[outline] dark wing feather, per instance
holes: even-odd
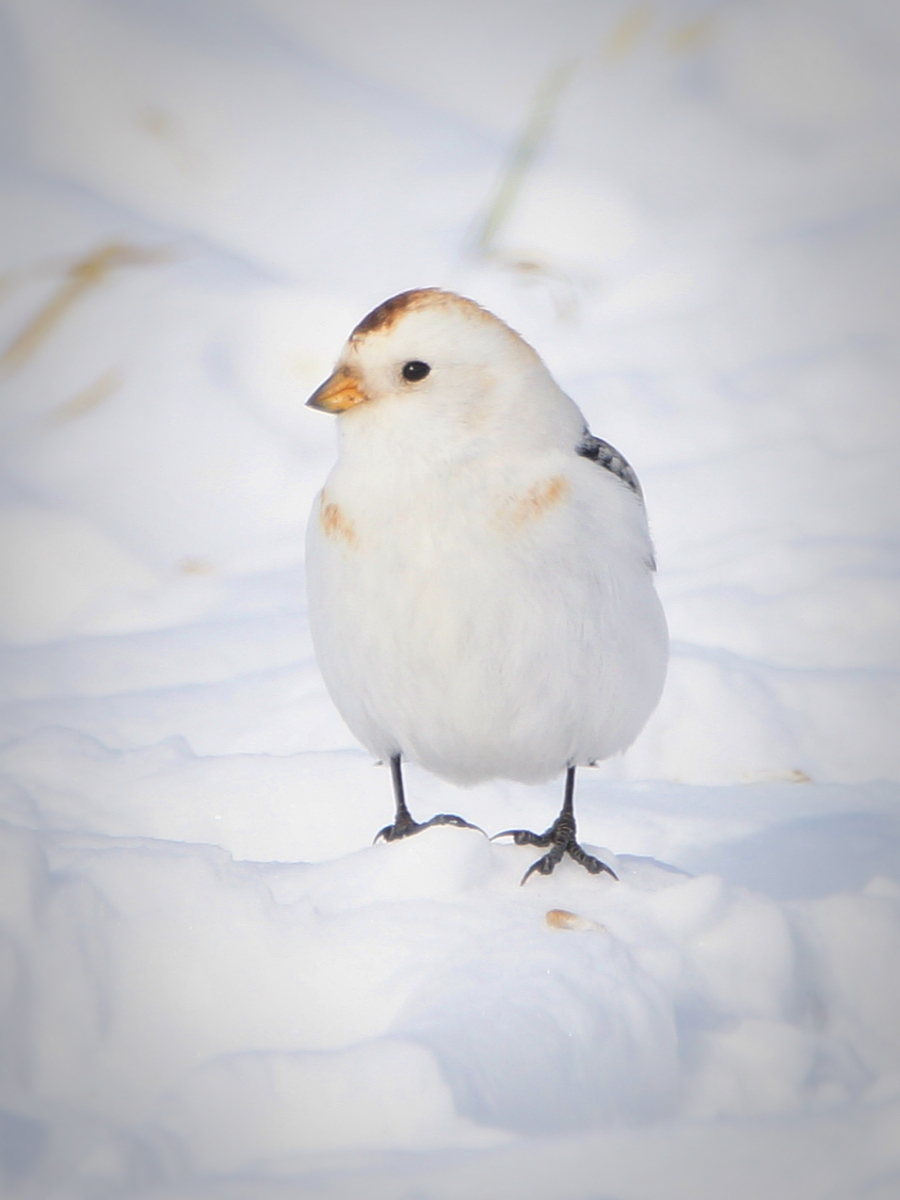
[[[576,453],[593,461],[616,476],[643,501],[642,491],[635,472],[627,461],[615,448],[605,441],[594,436],[586,427],[581,440],[576,447]]]
[[[625,458],[610,444],[596,437],[585,427],[582,438],[576,448],[578,454],[595,462],[618,478],[643,502],[643,494],[635,472]],[[656,563],[652,551],[646,563],[651,572],[656,570]]]

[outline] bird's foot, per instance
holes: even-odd
[[[536,860],[525,873],[521,881],[522,886],[534,872],[549,876],[566,853],[591,874],[606,872],[618,880],[614,871],[599,859],[586,853],[576,839],[575,820],[563,813],[544,834],[536,834],[528,830],[507,830],[495,835],[491,840],[508,836],[512,837],[516,845],[531,845],[550,848],[547,854]]]
[[[396,819],[394,824],[386,826],[379,831],[374,840],[373,845],[382,840],[386,842],[393,842],[413,835],[433,826],[449,825],[476,830],[484,834],[484,830],[453,814],[437,814],[429,820],[421,823],[417,822],[410,817]]]

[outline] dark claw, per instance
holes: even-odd
[[[450,814],[438,814],[425,823],[425,827],[432,825],[452,825],[456,827],[472,829],[482,833],[487,838],[485,831],[480,827],[466,821],[458,816]]]
[[[568,815],[562,814],[544,834],[539,835],[527,830],[507,830],[495,835],[494,839],[511,835],[516,845],[550,846],[548,853],[535,861],[526,872],[521,881],[522,886],[532,874],[550,875],[566,853],[591,874],[605,872],[618,879],[614,871],[599,859],[586,853],[577,841],[574,820]]]
[[[376,835],[372,844],[375,845],[382,840],[386,842],[394,841],[418,831],[417,828],[411,828],[407,830],[399,830],[393,825],[389,825],[382,828]]]
[[[610,875],[618,881],[618,877],[610,867],[597,858],[586,853],[577,842],[573,842],[568,848],[568,854],[591,874],[598,874],[604,871]]]
[[[576,840],[576,825],[574,813],[574,802],[575,766],[568,766],[563,806],[558,817],[544,833],[539,835],[527,830],[510,829],[494,835],[495,839],[508,836],[512,837],[516,845],[532,845],[550,848],[548,852],[532,864],[522,878],[521,885],[525,884],[532,874],[550,875],[566,853],[590,873],[595,875],[605,871],[614,878],[618,878],[613,870],[598,859],[586,853]]]
[[[558,842],[548,853],[534,862],[525,873],[520,883],[521,887],[534,872],[544,875],[550,875],[565,853],[566,846]]]
[[[550,846],[552,839],[549,831],[542,835],[538,835],[528,830],[516,830],[512,829],[504,831],[492,836],[491,840],[495,840],[507,836],[512,836],[516,845],[525,845]]]
[[[478,826],[470,823],[458,816],[451,814],[438,814],[428,821],[420,823],[410,819],[406,821],[398,821],[381,829],[373,840],[373,845],[382,840],[386,842],[396,841],[413,835],[432,826],[448,825],[476,830],[486,836],[485,831]]]

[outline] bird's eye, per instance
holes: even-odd
[[[402,374],[404,379],[411,382],[418,381],[424,378],[430,373],[431,367],[425,362],[414,360],[406,363],[402,369]]]

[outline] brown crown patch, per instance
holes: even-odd
[[[351,335],[352,341],[377,331],[390,329],[404,313],[435,304],[446,306],[457,305],[484,316],[490,316],[477,303],[459,295],[436,288],[422,288],[403,292],[385,301],[373,310],[356,326]]]
[[[390,328],[403,313],[411,308],[420,306],[424,299],[433,294],[435,289],[415,289],[397,295],[385,301],[370,312],[356,326],[351,335],[354,339],[382,329]]]

